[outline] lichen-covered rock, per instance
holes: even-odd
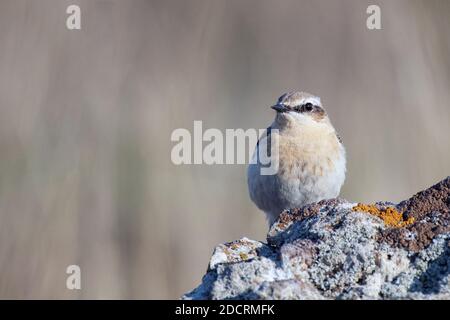
[[[342,199],[325,200],[308,206],[284,211],[270,229],[267,236],[267,244],[245,238],[229,243],[220,245],[215,249],[202,284],[191,292],[184,295],[182,299],[450,299],[450,176],[434,186],[397,205],[383,202],[370,205],[350,203]]]

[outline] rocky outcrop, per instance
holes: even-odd
[[[270,229],[265,243],[245,238],[216,246],[201,284],[191,292],[184,295],[182,299],[450,299],[450,177],[398,204],[382,202],[371,205],[351,203],[342,199],[326,200],[301,208],[284,211]]]

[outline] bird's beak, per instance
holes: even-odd
[[[284,112],[289,111],[289,108],[282,104],[278,104],[271,106],[271,108],[278,112]]]

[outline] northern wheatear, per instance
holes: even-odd
[[[260,148],[267,148],[267,141],[278,144],[278,151],[271,155],[271,161],[278,161],[278,171],[273,175],[261,175],[261,164],[252,162],[248,168],[247,174],[250,197],[257,207],[266,213],[269,224],[273,223],[284,209],[296,208],[318,201],[337,197],[345,180],[346,164],[345,150],[322,105],[319,97],[303,92],[290,92],[281,96],[276,104],[270,108],[276,111],[275,120],[267,130],[270,135],[263,141],[262,136],[255,149],[254,159]]]

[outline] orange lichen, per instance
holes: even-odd
[[[248,255],[244,253],[240,253],[239,255],[242,260],[247,260],[248,259]]]
[[[403,214],[392,207],[387,207],[384,209],[380,209],[373,205],[368,205],[360,203],[351,209],[354,211],[366,212],[370,214],[374,215],[382,219],[387,226],[399,228],[404,227],[410,225],[414,222],[414,218],[410,217],[404,221]]]

